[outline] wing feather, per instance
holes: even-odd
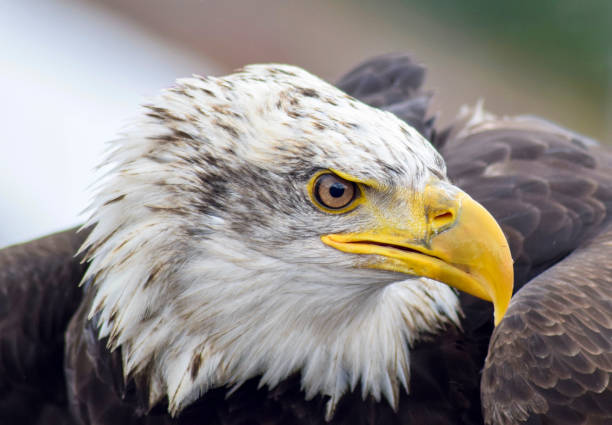
[[[544,272],[528,284],[513,298],[506,317],[494,331],[483,373],[481,390],[486,422],[492,424],[512,424],[539,419],[541,423],[572,424],[612,423],[612,264],[609,253],[612,246],[612,227],[608,226],[606,231],[560,263]]]
[[[515,262],[517,292],[505,317],[492,334],[481,383],[481,394],[486,423],[503,425],[522,423],[579,424],[612,422],[612,405],[606,405],[612,394],[612,276],[612,226],[612,202],[608,193],[612,188],[612,154],[604,148],[593,145],[591,141],[581,142],[577,135],[532,118],[499,119],[489,117],[469,128],[462,129],[457,137],[447,139],[442,150],[452,179],[486,207],[496,217],[508,237]],[[463,297],[470,313],[466,318],[468,331],[480,332],[482,340],[492,329],[481,325],[484,319],[477,316],[490,309],[485,303]],[[500,145],[507,147],[507,155],[495,155]],[[477,161],[480,174],[465,164]]]

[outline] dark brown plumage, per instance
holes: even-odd
[[[485,417],[490,424],[516,424],[515,418],[528,420],[532,423],[553,424],[612,424],[612,295],[610,250],[612,246],[612,229],[608,225],[608,230],[591,241],[554,267],[541,274],[517,293],[504,320],[495,330],[492,336],[483,374],[481,390]]]
[[[450,177],[487,208],[498,220],[509,241],[515,263],[515,295],[505,317],[493,333],[484,367],[481,390],[485,422],[492,424],[578,424],[612,423],[612,225],[612,155],[608,149],[594,145],[591,140],[533,117],[520,117],[513,119],[487,118],[479,127],[469,128],[459,125],[451,131],[441,150],[447,162]],[[483,302],[466,295],[463,299],[466,329],[484,348],[492,330],[488,320],[491,308]],[[465,162],[465,155],[473,159]]]
[[[423,340],[411,352],[411,394],[402,394],[397,413],[384,402],[362,401],[359,394],[345,395],[331,423],[479,424],[548,423],[612,424],[612,270],[609,259],[612,254],[612,153],[589,140],[541,120],[530,118],[511,120],[484,117],[478,126],[460,120],[447,130],[437,133],[425,113],[429,96],[421,90],[425,70],[406,56],[392,55],[374,59],[355,69],[338,83],[340,88],[372,105],[393,111],[431,139],[446,159],[450,179],[487,208],[500,223],[510,243],[515,263],[515,296],[502,323],[493,331],[491,304],[462,294],[463,330],[452,328]],[[86,310],[77,285],[86,267],[73,257],[85,234],[71,231],[3,250],[0,255],[0,423],[233,424],[321,423],[326,402],[321,396],[305,402],[297,376],[272,389],[257,389],[257,380],[250,380],[226,399],[225,388],[210,391],[173,421],[162,404],[147,412],[141,382],[123,383],[119,356],[108,352],[86,320]],[[63,375],[62,356],[65,335],[68,341]],[[68,414],[68,399],[72,399],[72,413]]]
[[[31,423],[68,424],[72,423],[67,411],[67,396],[65,391],[63,367],[64,347],[64,334],[69,321],[81,300],[81,289],[77,286],[86,268],[74,255],[86,237],[87,232],[78,233],[73,229],[24,244],[6,248],[0,251],[0,424],[26,424]]]

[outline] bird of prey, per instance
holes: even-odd
[[[481,424],[603,424],[612,422],[612,153],[591,140],[536,117],[497,118],[479,108],[463,110],[451,127],[440,131],[425,115],[430,95],[421,89],[425,70],[406,56],[392,55],[370,60],[340,79],[337,89],[301,69],[286,65],[252,65],[225,77],[195,77],[181,80],[145,106],[136,125],[114,144],[105,162],[107,170],[90,208],[91,218],[80,232],[72,230],[0,251],[0,422],[59,424]]]

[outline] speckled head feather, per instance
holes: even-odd
[[[83,281],[92,280],[95,294],[90,313],[111,350],[121,349],[125,378],[147,373],[151,406],[167,396],[170,413],[175,414],[212,387],[234,388],[252,377],[261,376],[261,384],[272,387],[293,373],[300,373],[307,399],[318,394],[329,396],[328,419],[342,394],[360,385],[363,396],[384,397],[395,406],[401,386],[408,389],[410,344],[423,332],[433,332],[458,319],[458,300],[452,288],[424,278],[405,279],[405,275],[359,267],[367,259],[323,245],[320,235],[355,231],[372,225],[372,217],[358,208],[346,214],[329,214],[314,206],[307,192],[308,181],[318,170],[333,169],[376,184],[368,198],[382,206],[391,201],[397,192],[418,194],[430,178],[445,179],[445,166],[439,154],[416,131],[391,114],[367,106],[303,70],[288,65],[254,65],[222,78],[196,77],[181,80],[145,107],[139,123],[114,145],[107,162],[113,167],[95,198],[89,223],[96,225],[84,246],[91,264]]]

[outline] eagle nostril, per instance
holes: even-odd
[[[433,230],[437,232],[445,229],[455,221],[455,215],[453,211],[449,211],[447,210],[434,214],[431,221]]]

